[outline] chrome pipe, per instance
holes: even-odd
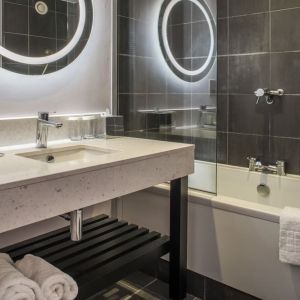
[[[70,212],[70,226],[71,240],[77,242],[81,240],[82,240],[82,235],[83,217],[83,210],[81,209],[79,210],[77,210]]]

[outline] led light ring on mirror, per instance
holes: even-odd
[[[77,29],[73,37],[69,43],[63,48],[59,51],[54,54],[48,56],[42,57],[30,57],[17,54],[1,46],[0,47],[0,55],[5,57],[16,62],[25,64],[34,65],[44,65],[52,63],[59,60],[65,56],[70,53],[80,40],[84,30],[86,19],[86,9],[85,0],[78,0],[79,4],[79,21]]]
[[[210,11],[208,7],[206,7],[198,0],[188,0],[195,4],[203,13],[208,24],[210,35],[210,48],[208,56],[205,62],[201,67],[196,70],[189,70],[182,67],[177,61],[171,51],[168,39],[168,30],[167,32],[168,25],[168,21],[172,10],[176,4],[183,0],[172,0],[164,7],[163,5],[161,12],[161,32],[160,37],[161,45],[166,56],[174,67],[178,73],[184,75],[184,76],[197,77],[196,79],[192,80],[193,81],[199,80],[204,77],[203,75],[207,74],[207,73],[213,64],[215,58],[214,57],[216,51],[215,48],[215,32],[216,32],[214,20]]]

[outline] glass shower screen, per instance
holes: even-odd
[[[193,188],[216,193],[216,146],[217,78],[216,43],[217,39],[216,20],[216,0],[118,0],[117,13],[118,30],[117,34],[118,46],[117,54],[118,68],[118,106],[119,114],[124,115],[126,135],[136,137],[195,144],[195,174],[190,176],[189,185]]]

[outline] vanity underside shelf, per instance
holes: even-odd
[[[84,221],[83,230],[83,240],[77,243],[70,241],[69,226],[3,249],[0,252],[7,252],[15,261],[30,253],[43,258],[47,261],[73,277],[79,285],[79,291],[78,300],[86,300],[100,292],[104,288],[117,281],[123,278],[130,273],[150,264],[152,264],[162,256],[166,254],[170,251],[170,242],[167,236],[162,237],[159,233],[150,231],[144,228],[140,228],[136,225],[130,225],[126,222],[111,218],[105,215],[98,216]]]

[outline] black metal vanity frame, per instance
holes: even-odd
[[[188,192],[188,176],[170,181],[170,237],[162,236],[156,232],[150,232],[146,229],[103,215],[84,221],[83,232],[83,240],[77,243],[70,241],[69,226],[6,248],[0,251],[10,254],[13,260],[17,260],[30,253],[41,257],[70,275],[77,281],[79,288],[78,300],[86,300],[96,295],[104,288],[123,278],[130,273],[153,263],[165,254],[170,253],[170,298],[177,300],[183,300],[186,296],[187,239],[187,214]]]

